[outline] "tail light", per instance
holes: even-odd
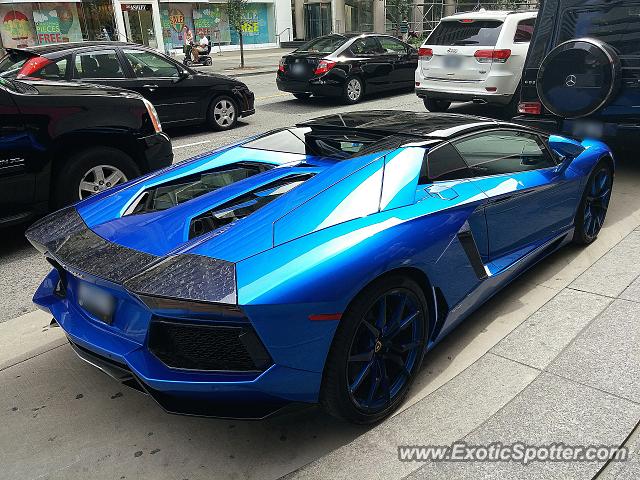
[[[47,58],[40,56],[35,56],[26,61],[18,73],[17,78],[29,77],[43,68],[53,62]]]
[[[284,72],[285,70],[285,59],[283,58],[281,58],[279,62],[279,66],[278,69],[280,72]]]
[[[512,53],[510,49],[502,49],[500,50],[477,50],[474,55],[474,56],[479,63],[505,63],[510,57]]]
[[[418,51],[419,58],[428,61],[432,59],[433,55],[433,51],[431,48],[421,47],[420,47]]]
[[[314,72],[315,75],[319,75],[324,74],[331,70],[336,64],[336,62],[329,60],[324,59],[319,62],[319,63]]]
[[[539,115],[542,113],[542,106],[540,102],[534,101],[536,102],[523,102],[519,103],[518,108],[518,113],[522,114]]]

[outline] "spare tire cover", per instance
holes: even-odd
[[[621,69],[619,57],[612,47],[598,40],[585,38],[564,42],[551,51],[543,61],[538,73],[537,82],[537,91],[542,104],[555,115],[567,118],[579,118],[591,115],[609,103],[616,95],[620,85]]]

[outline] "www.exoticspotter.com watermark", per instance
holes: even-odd
[[[535,462],[580,462],[627,461],[629,450],[625,447],[600,445],[568,445],[561,443],[554,443],[543,445],[529,445],[522,442],[507,444],[496,442],[486,445],[472,445],[462,441],[447,445],[403,446],[398,446],[398,457],[400,461],[407,462],[449,461],[458,462],[513,462],[525,465]]]

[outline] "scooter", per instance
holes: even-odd
[[[198,62],[194,62],[191,56],[191,50],[186,54],[183,63],[186,66],[198,65],[211,66],[212,64],[212,59],[210,56],[211,48],[211,44],[208,44],[205,51],[199,53],[199,58]]]

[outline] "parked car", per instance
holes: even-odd
[[[453,101],[465,101],[504,106],[514,116],[519,99],[519,86],[525,59],[534,28],[537,12],[533,11],[481,11],[465,12],[443,18],[419,50],[419,61],[415,76],[416,94],[423,99],[426,108],[433,112],[446,111]]]
[[[617,2],[595,0],[587,2],[575,0],[545,0],[539,18],[539,27],[535,31],[523,75],[523,84],[518,121],[554,132],[562,132],[578,136],[586,134],[605,139],[616,147],[631,148],[638,145],[640,137],[640,113],[638,109],[638,98],[640,94],[640,79],[637,68],[640,43],[635,33],[640,26],[640,0]]]
[[[377,34],[334,34],[314,39],[281,59],[276,79],[278,90],[290,92],[298,99],[306,99],[312,95],[340,97],[348,104],[358,103],[366,94],[395,89],[412,88],[418,57],[416,49],[392,36]]]
[[[30,78],[67,81],[98,84],[129,89],[138,92],[154,104],[162,122],[165,126],[173,126],[205,123],[215,130],[227,130],[235,127],[238,118],[254,114],[254,95],[243,82],[222,75],[203,73],[183,65],[171,58],[152,49],[136,44],[116,42],[83,42],[45,45],[21,48],[9,48],[6,55],[0,62],[0,75],[10,78]]]
[[[385,111],[368,111],[331,115],[268,133],[179,164],[116,191],[107,191],[50,216],[31,227],[26,236],[56,266],[35,294],[34,302],[52,313],[80,357],[126,384],[146,392],[168,411],[186,414],[262,418],[290,402],[321,403],[330,414],[357,423],[373,423],[391,414],[403,401],[426,352],[484,302],[537,262],[569,242],[584,245],[595,241],[605,219],[615,172],[610,150],[597,140],[580,142],[504,122],[464,115]]]
[[[97,86],[45,81],[30,82],[0,78],[0,226],[23,222],[46,212],[83,199],[90,195],[118,185],[145,173],[170,165],[173,157],[170,139],[162,132],[160,122],[152,104],[136,93],[117,89]]]

